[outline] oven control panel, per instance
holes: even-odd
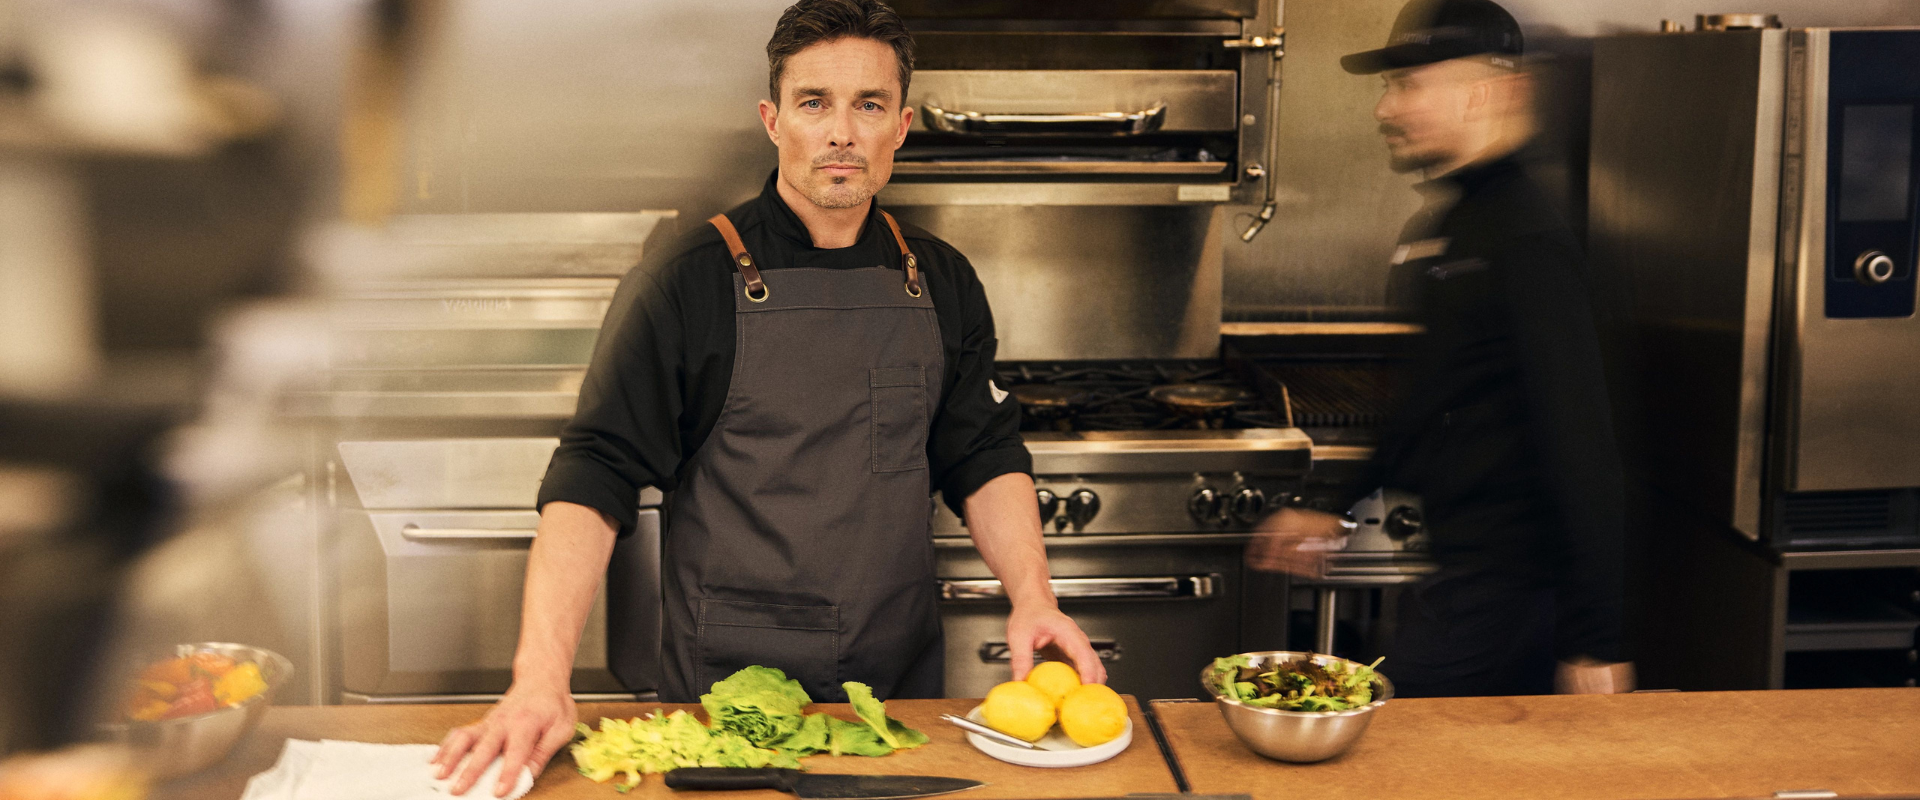
[[[1350,513],[1356,524],[1344,550],[1348,552],[1424,552],[1428,550],[1429,537],[1423,523],[1419,497],[1397,490],[1377,490],[1353,506]]]
[[[1186,475],[1037,476],[1036,481],[1036,506],[1047,536],[1249,532],[1259,520],[1301,493],[1301,478],[1237,473],[1197,473]],[[964,524],[935,496],[933,531],[934,536],[967,536]]]

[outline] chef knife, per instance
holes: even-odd
[[[805,800],[891,800],[944,794],[982,786],[982,782],[956,778],[921,776],[813,774],[792,769],[772,768],[717,768],[687,767],[665,772],[665,783],[669,788],[699,790],[770,789],[792,793]]]

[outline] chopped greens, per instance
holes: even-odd
[[[1314,712],[1350,710],[1371,703],[1375,669],[1385,659],[1377,659],[1372,664],[1349,667],[1346,661],[1321,666],[1306,657],[1255,665],[1249,655],[1216,658],[1211,677],[1221,694],[1249,705],[1280,710]]]
[[[711,729],[683,710],[667,714],[656,711],[651,717],[628,720],[602,719],[598,732],[578,723],[576,729],[582,737],[570,749],[580,773],[600,783],[623,773],[628,779],[615,787],[624,792],[638,785],[643,774],[662,772],[681,767],[800,767],[796,758],[790,753],[754,747],[746,738],[727,730]]]
[[[800,684],[777,669],[752,665],[717,683],[700,699],[713,727],[682,711],[629,720],[602,719],[599,731],[578,724],[579,739],[570,748],[580,773],[600,783],[624,774],[628,780],[614,787],[625,793],[639,784],[642,775],[684,767],[774,767],[801,768],[798,758],[822,753],[877,757],[928,743],[929,737],[887,716],[884,705],[863,682],[847,682],[842,684],[861,722],[842,720],[824,713],[802,714],[811,700]]]

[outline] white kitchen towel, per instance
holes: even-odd
[[[251,778],[242,800],[443,800],[453,796],[483,800],[493,797],[493,789],[502,765],[497,757],[470,791],[463,795],[453,795],[450,790],[452,780],[435,779],[437,768],[429,763],[438,745],[418,744],[396,745],[327,740],[317,741],[289,740],[276,766]],[[530,791],[534,780],[530,770],[524,769],[506,800],[516,800]]]

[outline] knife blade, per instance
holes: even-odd
[[[813,774],[791,769],[771,768],[717,768],[687,767],[665,772],[665,784],[672,789],[708,790],[769,789],[792,793],[804,800],[895,800],[944,794],[987,785],[975,780],[929,776]]]

